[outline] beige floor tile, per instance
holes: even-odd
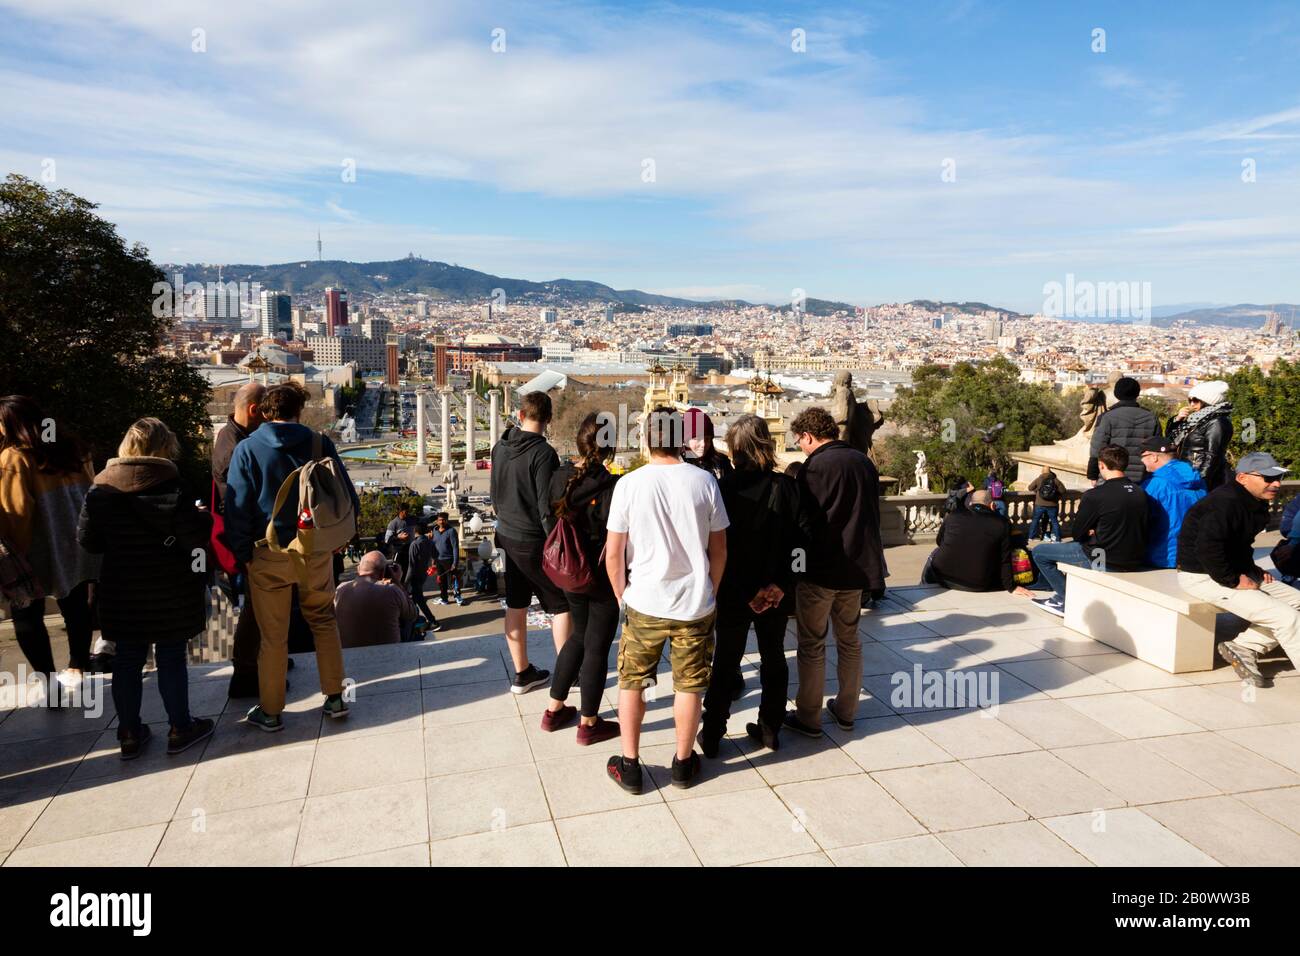
[[[1028,600],[1006,599],[1008,603],[1002,608],[994,610],[960,610],[921,612],[912,612],[908,616],[941,636],[950,637],[973,637],[989,632],[1031,630],[1051,625],[1055,620],[1052,616],[1032,606]]]
[[[1150,739],[1143,741],[1142,745],[1187,771],[1203,779],[1225,793],[1296,786],[1300,786],[1300,776],[1272,761],[1262,757],[1217,733],[1202,733]]]
[[[967,866],[1023,867],[1085,867],[1090,865],[1086,859],[1036,820],[942,833],[937,838]]]
[[[1238,794],[1237,799],[1294,831],[1300,832],[1300,787],[1287,788]]]
[[[914,665],[918,664],[926,671],[940,671],[977,666],[986,662],[976,650],[983,650],[985,642],[978,638],[967,638],[963,644],[945,637],[929,636],[919,638],[891,641],[888,647],[907,662],[904,666],[894,668],[890,671],[911,671]]]
[[[20,849],[166,822],[171,819],[193,771],[189,766],[161,771],[142,777],[103,782],[94,780],[69,785],[53,799],[19,845]]]
[[[1206,689],[1226,700],[1239,702],[1257,712],[1262,718],[1260,723],[1294,723],[1300,721],[1300,682],[1292,680],[1277,680],[1272,688],[1255,688],[1239,681],[1218,683],[1206,685]]]
[[[935,836],[925,835],[878,843],[832,849],[828,854],[836,866],[845,867],[959,867],[963,864]]]
[[[1119,740],[1120,736],[1061,701],[1044,700],[1020,702],[1001,706],[997,711],[998,720],[1048,750],[1066,746],[1075,746]]]
[[[993,755],[1027,752],[1039,749],[1038,745],[1000,720],[992,709],[911,714],[905,719],[954,757],[962,760]]]
[[[562,819],[555,824],[569,866],[634,867],[679,866],[700,866],[699,861],[676,820],[665,804],[652,804]]]
[[[1124,799],[1047,751],[983,758],[965,762],[967,767],[1034,817],[1058,815],[1124,805]]]
[[[664,799],[668,802],[740,790],[764,788],[767,784],[762,777],[751,765],[734,739],[725,739],[721,742],[718,758],[710,759],[701,756],[701,772],[688,789],[671,787],[671,766],[676,753],[676,745],[670,744],[642,749],[640,757],[643,765],[653,777]]]
[[[874,640],[864,640],[861,648],[862,672],[864,676],[884,674],[891,674],[897,671],[910,669],[911,661],[897,652],[897,645],[905,641],[895,642],[891,644],[882,643]]]
[[[1215,860],[1139,809],[1121,808],[1045,819],[1041,823],[1095,864],[1101,866],[1219,866]]]
[[[5,721],[0,724],[0,744],[11,744],[23,741],[47,740],[72,735],[79,736],[93,732],[97,734],[110,726],[116,717],[110,697],[102,700],[102,706],[86,709],[65,708],[54,710],[43,707],[21,707],[13,710]]]
[[[420,731],[422,724],[422,696],[418,687],[413,690],[368,695],[365,688],[359,688],[357,700],[349,705],[349,715],[345,718],[323,720],[320,737],[321,741],[393,733],[403,731]]]
[[[1031,631],[1014,631],[1006,632],[992,631],[969,637],[959,636],[951,638],[953,642],[977,656],[980,660],[991,663],[1000,663],[1009,661],[1047,659],[1053,656],[1035,641],[1027,639],[1023,635],[1035,633]]]
[[[988,825],[1025,819],[1026,814],[991,787],[970,770],[959,764],[949,763],[879,772],[872,775],[908,811],[930,829],[936,831]]]
[[[211,814],[303,798],[307,795],[315,752],[315,744],[308,743],[203,760],[195,769],[176,811],[177,819],[188,819],[196,809]]]
[[[787,857],[817,850],[817,846],[798,819],[770,790],[749,790],[673,802],[669,807],[702,863],[707,866],[727,866]]]
[[[776,792],[797,820],[813,837],[823,849],[885,841],[924,833],[925,829],[878,784],[865,774],[787,785],[776,788]]]
[[[1063,748],[1053,752],[1061,759],[1131,804],[1143,804],[1215,795],[1219,793],[1217,788],[1171,763],[1136,740],[1071,748]]]
[[[814,852],[777,859],[744,864],[741,866],[748,867],[831,867],[835,865],[824,852]]]
[[[1233,798],[1225,796],[1144,806],[1143,811],[1192,844],[1227,866],[1295,866],[1300,859],[1300,835]]]
[[[663,798],[657,789],[654,776],[642,767],[643,791],[639,796],[625,792],[608,777],[605,766],[611,753],[598,751],[591,753],[582,753],[571,757],[544,761],[536,764],[553,817],[557,819],[584,814],[624,808],[641,804],[662,802]]]
[[[513,675],[509,674],[498,653],[487,653],[460,657],[448,656],[423,660],[420,669],[422,685],[425,689],[463,684],[485,682],[499,682],[503,679],[509,680]]]
[[[1073,660],[1080,656],[1114,653],[1114,648],[1060,625],[1047,625],[1040,627],[1016,631],[1014,636],[1018,639],[1038,646],[1055,657]]]
[[[198,764],[208,742],[200,742],[181,754],[169,756],[166,751],[169,724],[165,722],[149,724],[152,735],[137,758],[125,761],[120,758],[120,745],[115,727],[105,730],[89,753],[79,763],[70,779],[74,783],[93,779],[103,781],[143,776],[163,770]]]
[[[1188,686],[1189,682],[1179,675],[1171,674],[1150,664],[1119,652],[1091,655],[1071,659],[1071,663],[1126,691]]]
[[[786,729],[780,736],[780,750],[773,752],[746,737],[732,738],[743,751],[751,764],[770,786],[860,773],[862,769],[846,752],[838,747],[829,732],[816,739],[809,739]],[[869,721],[858,721],[859,727]],[[854,734],[861,732],[856,726]]]
[[[553,823],[549,821],[520,827],[459,837],[432,843],[430,848],[433,865],[439,867],[516,867],[565,866],[565,858]]]
[[[1273,722],[1270,718],[1245,703],[1227,698],[1206,687],[1192,685],[1185,687],[1140,691],[1136,693],[1139,697],[1197,724],[1208,730],[1219,730],[1260,725]]]
[[[1053,698],[1066,698],[1117,692],[1120,687],[1092,674],[1074,662],[1060,659],[1053,660],[1009,662],[1001,665],[1003,669]]]
[[[519,698],[509,692],[510,681],[497,680],[466,684],[431,687],[425,689],[423,695],[424,723],[426,727],[442,726],[491,719],[498,719],[517,716],[520,712],[516,705],[516,700],[543,698],[549,696],[539,691]]]
[[[428,841],[428,823],[425,786],[423,781],[411,781],[365,790],[354,790],[306,799],[294,862],[301,865],[361,855]]]
[[[895,615],[878,618],[862,618],[861,632],[880,642],[891,642],[908,639],[920,639],[936,636],[936,632],[909,616],[901,615]]]
[[[1300,773],[1300,723],[1294,724],[1277,724],[1266,726],[1223,731],[1222,736],[1295,772]]]
[[[1072,698],[1063,701],[1066,705],[1124,738],[1133,739],[1169,735],[1201,732],[1204,728],[1132,693]]]
[[[531,763],[533,759],[520,717],[511,717],[439,727],[431,727],[425,732],[426,772],[429,777],[501,766]]]
[[[430,839],[434,841],[496,829],[513,827],[550,820],[550,812],[537,770],[534,765],[519,765],[429,778],[427,782]]]
[[[315,867],[375,867],[426,868],[430,866],[430,845],[426,842],[357,856],[314,864]]]
[[[951,755],[915,726],[898,715],[856,721],[853,731],[846,733],[833,724],[826,728],[827,736],[863,770],[872,771],[945,762],[953,759]],[[782,737],[783,747],[787,737],[794,735],[788,734]],[[955,710],[945,714],[957,714]]]
[[[222,867],[227,866],[287,866],[292,863],[305,801],[299,799],[219,813],[209,813],[194,817],[179,817],[169,825],[152,862],[154,866]]]
[[[8,805],[0,805],[0,852],[6,853],[16,847],[49,803],[52,797],[42,797],[31,801],[15,802]]]
[[[309,796],[316,796],[358,789],[363,789],[421,779],[425,776],[423,757],[424,739],[420,729],[387,734],[322,740],[318,743],[309,788]]]
[[[118,866],[143,867],[148,865],[166,829],[166,824],[155,824],[100,833],[28,847],[21,847],[10,854],[5,863],[5,867],[37,866],[75,868]]]

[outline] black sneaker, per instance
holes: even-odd
[[[550,671],[539,669],[530,664],[525,671],[517,672],[510,689],[513,694],[523,694],[547,684],[550,679]]]
[[[841,719],[836,710],[835,706],[836,702],[836,698],[829,698],[826,703],[826,708],[836,724],[842,731],[849,732],[853,730],[854,724],[853,720],[849,720]]]
[[[141,723],[137,731],[133,733],[124,733],[120,728],[117,734],[120,746],[120,759],[125,760],[136,759],[140,754],[145,743],[150,739],[152,732],[148,724]]]
[[[1045,611],[1061,618],[1065,617],[1065,607],[1064,600],[1057,596],[1040,599],[1033,599],[1032,603]]]
[[[1244,681],[1260,688],[1267,688],[1273,686],[1273,681],[1262,674],[1258,666],[1256,651],[1231,641],[1226,641],[1217,644],[1217,651],[1220,657],[1231,664],[1235,674]]]
[[[698,754],[692,751],[689,757],[683,761],[674,756],[671,771],[671,783],[674,788],[688,788],[701,772],[702,765]]]
[[[777,751],[779,747],[778,730],[770,728],[760,722],[746,724],[746,734],[752,740],[773,751]]]
[[[722,728],[715,731],[710,728],[702,727],[697,737],[703,755],[710,759],[717,759],[721,740],[724,734]]]
[[[434,633],[443,630],[443,625],[435,621],[427,626],[425,629],[425,633]]]
[[[207,718],[192,719],[190,727],[183,731],[172,728],[168,734],[167,755],[175,755],[181,753],[196,744],[210,737],[214,731],[215,725],[214,720]]]
[[[785,715],[783,722],[783,726],[788,728],[801,735],[809,738],[816,739],[823,736],[823,732],[819,726],[815,728],[805,724],[798,719],[795,713],[790,712]]]
[[[629,760],[621,756],[616,755],[609,758],[607,765],[607,775],[626,792],[636,795],[642,794],[642,768],[637,760]]]

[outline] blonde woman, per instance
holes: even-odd
[[[157,418],[143,418],[133,424],[104,470],[97,475],[83,505],[78,536],[87,551],[105,556],[98,591],[100,621],[105,638],[116,642],[112,690],[118,718],[121,757],[125,760],[138,756],[150,736],[150,728],[140,720],[143,669],[150,645],[154,647],[159,689],[170,724],[167,753],[178,754],[211,735],[214,721],[190,715],[186,661],[187,642],[205,628],[206,545],[211,528],[211,516],[195,507],[195,493],[183,486],[176,465],[180,445],[171,430]]]

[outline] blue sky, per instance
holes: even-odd
[[[78,0],[0,0],[0,165],[92,198],[128,240],[144,242],[158,262],[285,262],[312,256],[318,228],[328,257],[372,261],[415,253],[522,279],[579,278],[681,295],[787,301],[793,289],[863,305],[922,297],[979,300],[1030,311],[1040,308],[1046,281],[1150,281],[1154,303],[1300,301],[1300,9],[1293,4],[1022,3],[692,4],[541,2],[513,5],[324,2],[133,4]],[[1243,160],[1254,160],[1255,182],[1242,182]],[[804,31],[806,51],[792,50],[792,30]],[[1105,30],[1105,52],[1092,51],[1096,28]],[[504,30],[504,51],[491,49],[496,29]]]

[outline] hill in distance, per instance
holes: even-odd
[[[1242,304],[1195,309],[1153,318],[1153,324],[1164,327],[1180,321],[1198,325],[1257,329],[1262,327],[1271,312],[1280,316],[1285,324],[1291,324],[1293,316],[1300,317],[1300,306],[1286,303],[1264,304],[1266,305]]]

